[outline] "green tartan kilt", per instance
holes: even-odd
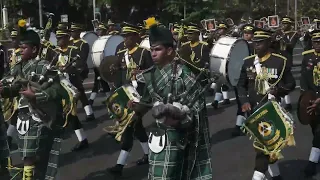
[[[6,158],[8,158],[10,154],[10,152],[7,140],[6,128],[5,123],[0,121],[0,160]]]
[[[41,156],[49,154],[50,150],[53,143],[53,134],[52,130],[45,126],[43,123],[34,121],[35,120],[30,120],[30,128],[26,134],[22,135],[19,134],[18,144],[20,153],[22,158],[27,157]]]
[[[179,132],[173,129],[169,129],[167,132],[167,143],[165,149],[161,152],[156,154],[150,151],[149,156],[149,168],[148,179],[151,180],[212,180],[212,171],[210,155],[210,144],[206,145],[204,144],[205,140],[204,135],[200,136],[199,146],[196,149],[196,146],[191,146],[192,143],[188,145],[184,150],[178,148],[176,142],[180,139],[181,135]],[[194,134],[190,134],[189,137],[194,136]],[[193,167],[192,169],[193,162],[195,162]],[[190,159],[191,155],[193,159]]]

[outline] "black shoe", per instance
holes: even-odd
[[[76,144],[75,147],[73,147],[71,151],[74,152],[76,152],[89,148],[89,144],[87,139],[84,140]]]
[[[90,114],[92,115],[87,115],[86,120],[86,122],[88,122],[96,120],[94,114]]]
[[[241,127],[240,126],[237,126],[233,129],[232,133],[232,137],[242,136],[245,134],[241,131]]]
[[[148,164],[148,156],[146,153],[143,157],[136,162],[137,165],[143,165]]]
[[[278,176],[272,177],[272,180],[283,180],[283,179],[280,175]]]
[[[229,99],[227,99],[223,100],[224,101],[220,104],[224,105],[227,105],[231,103]]]
[[[316,167],[317,163],[316,163],[309,161],[307,166],[306,167],[304,171],[305,177],[306,177],[308,178],[313,176],[316,175]]]
[[[90,99],[88,101],[90,106],[92,106],[94,102],[94,100]]]
[[[213,102],[212,101],[211,107],[212,105],[214,109],[218,109],[219,102],[216,100]]]
[[[119,164],[118,164],[113,167],[107,169],[108,172],[115,176],[122,176],[122,171],[124,166]]]
[[[285,110],[289,111],[293,111],[291,110],[293,109],[291,104],[286,104],[284,108],[285,108]]]
[[[0,168],[0,179],[3,180],[10,180],[11,179],[9,171],[7,168]]]

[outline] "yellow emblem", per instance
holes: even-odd
[[[115,114],[119,116],[121,113],[122,109],[120,105],[115,103],[112,105],[112,109]]]
[[[272,132],[272,128],[270,124],[266,122],[261,122],[260,124],[259,122],[258,130],[260,134],[264,137],[269,136]]]

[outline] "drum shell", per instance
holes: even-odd
[[[92,56],[94,67],[99,67],[101,62],[104,57],[114,55],[116,54],[116,49],[119,44],[124,41],[124,38],[122,36],[116,35],[111,35],[106,36],[103,36],[98,38],[94,43],[92,47]]]
[[[232,37],[221,37],[215,44],[212,48],[210,52],[210,72],[220,73],[222,75],[221,80],[233,86],[237,86],[240,76],[242,66],[244,62],[243,59],[250,55],[248,43],[245,40]]]
[[[96,33],[92,32],[82,32],[80,35],[81,38],[86,41],[89,45],[89,54],[87,60],[87,64],[89,69],[90,69],[94,67],[92,55],[92,47],[95,41],[98,39],[98,35]]]

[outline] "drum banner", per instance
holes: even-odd
[[[281,106],[275,101],[271,100],[254,112],[245,122],[242,128],[244,132],[248,134],[254,141],[253,145],[255,148],[260,150],[271,157],[269,159],[273,161],[282,158],[280,152],[284,147],[289,146],[294,146],[295,144],[293,133],[293,123],[292,119],[289,114],[285,112]]]

